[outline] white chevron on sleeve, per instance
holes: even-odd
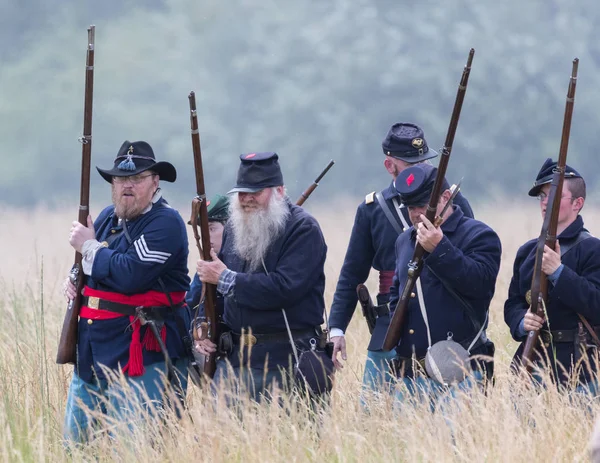
[[[171,253],[164,252],[158,251],[153,251],[149,250],[143,234],[138,239],[134,241],[134,245],[138,256],[141,261],[146,262],[154,262],[164,264],[171,255]]]

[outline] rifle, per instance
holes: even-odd
[[[80,200],[78,220],[82,225],[87,226],[87,220],[89,213],[90,171],[91,159],[92,127],[93,88],[94,68],[95,26],[91,24],[88,28],[88,41],[86,61],[84,108],[83,135],[79,140],[82,144],[82,160],[80,194]],[[59,341],[56,364],[75,364],[77,355],[78,321],[84,280],[81,262],[82,262],[82,253],[76,252],[73,266],[69,275],[70,280],[76,288],[76,296],[68,304]]]
[[[363,284],[358,284],[356,288],[357,297],[361,307],[363,315],[367,323],[370,334],[372,334],[376,325],[376,321],[378,317],[377,308],[374,304],[370,296],[368,288]],[[436,219],[434,226],[439,227],[443,221],[443,218],[449,207],[457,195],[460,191],[462,179],[457,183],[459,184],[452,185],[450,189],[452,193],[447,203]]]
[[[440,154],[440,160],[433,189],[425,215],[431,223],[435,223],[438,203],[441,194],[447,168],[466,90],[475,49],[471,48],[462,74],[445,142]],[[400,339],[411,293],[422,271],[425,251],[421,245],[417,243],[411,260],[408,264],[408,277],[401,294],[388,328],[383,345],[383,350],[390,351],[397,345]]]
[[[551,207],[550,214],[547,208],[539,238],[537,243],[531,289],[531,311],[541,317],[545,317],[545,305],[547,301],[547,276],[541,270],[544,249],[546,245],[551,249],[555,249],[558,218],[562,193],[570,132],[576,87],[578,64],[579,59],[575,58],[572,64],[572,70],[567,93],[560,148],[557,166],[554,170],[548,196],[548,203]],[[539,330],[529,331],[522,355],[522,360],[527,372],[531,372],[533,366],[532,361],[533,352],[536,346],[539,336]]]
[[[296,202],[296,205],[302,206],[304,203],[316,188],[319,184],[320,181],[329,170],[333,166],[335,162],[331,159],[329,163],[325,168],[312,184],[303,192]]]
[[[190,110],[191,136],[192,142],[195,172],[197,196],[192,200],[192,211],[191,222],[196,244],[202,259],[206,261],[211,261],[210,250],[211,250],[206,196],[197,115],[195,96],[193,91],[188,95]],[[197,309],[193,323],[193,338],[197,340],[209,338],[215,344],[219,336],[218,329],[219,324],[216,303],[216,285],[203,283],[201,302],[204,302],[206,321],[199,324],[196,323],[198,313]],[[204,358],[203,372],[212,379],[216,368],[215,353]],[[200,236],[198,232],[198,218],[200,218]]]

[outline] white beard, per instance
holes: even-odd
[[[228,223],[231,227],[233,234],[233,247],[237,255],[249,263],[249,271],[254,271],[260,268],[270,245],[278,238],[283,231],[290,214],[289,208],[285,197],[279,195],[274,188],[267,208],[246,213],[240,205],[237,193],[233,195],[230,202],[230,217]]]

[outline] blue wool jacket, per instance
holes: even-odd
[[[286,333],[286,327],[281,309],[285,308],[288,321],[292,330],[308,330],[318,327],[323,323],[325,278],[324,269],[327,248],[319,224],[310,214],[300,207],[289,204],[291,214],[282,233],[268,249],[264,261],[268,275],[262,268],[249,272],[247,268],[247,262],[241,259],[233,249],[233,237],[229,225],[225,227],[222,246],[219,257],[230,270],[237,272],[234,289],[224,297],[224,323],[236,333],[251,329],[253,333]],[[251,357],[252,365],[262,369],[268,357],[268,367],[282,365],[287,366],[288,358],[292,351],[289,341],[285,340],[280,343],[258,343],[253,347]],[[239,365],[238,351],[229,357],[232,364]]]
[[[550,327],[553,331],[577,329],[580,321],[577,313],[582,314],[594,326],[600,326],[600,240],[590,237],[573,246],[561,259],[564,267],[556,283],[548,282],[548,293],[547,310]],[[519,332],[519,325],[529,307],[525,297],[527,292],[531,289],[537,239],[533,239],[524,244],[518,251],[514,263],[513,274],[504,308],[504,317],[514,339],[520,342],[526,340]],[[556,358],[570,374],[575,348],[574,342],[555,342]],[[582,217],[578,216],[576,220],[563,231],[558,237],[559,244],[565,248],[576,240],[580,233],[585,230]],[[579,380],[588,381],[591,373],[585,369]],[[560,367],[558,368],[560,381],[564,383],[567,377]],[[547,354],[552,360],[551,346],[547,345]],[[516,355],[520,356],[524,344],[519,347]]]
[[[447,338],[448,331],[453,334],[453,340],[467,347],[476,336],[477,331],[464,306],[447,288],[448,286],[469,305],[476,316],[479,324],[483,324],[493,295],[501,257],[501,243],[496,233],[484,223],[465,217],[460,208],[455,206],[453,214],[441,225],[444,236],[432,253],[425,255],[421,281],[433,344]],[[418,301],[418,297],[412,297],[408,305],[408,310],[399,344],[396,349],[399,356],[410,357],[414,351],[418,359],[424,357],[428,347],[427,332]],[[416,242],[416,230],[412,227],[399,237],[396,243],[396,270],[391,291],[390,308],[394,310],[407,279],[408,264],[413,255]]]
[[[395,252],[394,248],[398,234],[386,216],[381,206],[376,199],[372,202],[363,202],[358,207],[346,254],[336,288],[329,318],[329,324],[331,328],[338,328],[345,332],[357,306],[356,286],[366,281],[372,268],[378,271],[388,271],[393,272],[395,268]],[[369,346],[369,350],[380,350],[389,322],[389,316],[382,316],[377,319],[377,326],[372,336]],[[395,211],[394,198],[400,203],[400,197],[392,183],[381,193],[401,228],[402,224]],[[459,193],[455,199],[454,203],[459,206],[468,217],[473,217],[473,212],[467,200]],[[384,304],[388,302],[390,294],[388,289],[377,295],[377,304]],[[411,224],[407,209],[402,206],[401,211],[408,225]]]
[[[133,242],[129,244],[112,206],[105,208],[96,219],[94,225],[98,242],[109,241],[111,245],[98,249],[93,265],[91,277],[86,277],[86,285],[93,289],[131,295],[153,291],[164,292],[157,279],[161,278],[168,292],[183,292],[189,289],[189,280],[187,267],[188,241],[184,223],[178,212],[170,207],[164,199],[160,199],[149,211],[132,221],[127,221],[127,229]],[[91,382],[95,373],[100,378],[104,378],[100,365],[115,369],[126,364],[129,357],[129,348],[132,337],[129,316],[106,320],[97,320],[79,319],[79,328],[77,373],[84,381]],[[187,307],[168,313],[165,323],[167,329],[166,346],[173,360],[187,355],[175,317],[180,317],[185,327],[189,327],[190,319]],[[149,352],[143,349],[144,365],[164,361],[162,352]],[[146,329],[144,325],[141,333],[142,339]]]

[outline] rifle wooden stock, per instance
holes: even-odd
[[[210,254],[211,250],[207,206],[202,159],[195,96],[193,90],[189,95],[191,134],[193,152],[197,195],[192,204],[192,226],[196,242],[201,258],[206,261],[212,260]],[[204,327],[207,331],[206,335],[212,342],[216,343],[219,336],[218,329],[219,323],[216,304],[216,285],[203,283],[204,287],[204,309],[207,322]],[[212,378],[216,368],[215,353],[205,358],[203,369],[204,373]],[[197,231],[197,220],[198,216],[200,220],[200,236]],[[194,330],[198,329],[194,320]]]
[[[452,114],[445,142],[440,154],[440,160],[433,189],[425,215],[431,223],[435,223],[439,198],[441,194],[447,168],[467,86],[475,49],[471,49],[468,56],[467,62],[464,68],[458,89]],[[417,243],[411,260],[408,264],[408,276],[388,328],[383,345],[384,350],[389,351],[396,347],[400,339],[412,291],[422,271],[425,251],[421,245]]]
[[[543,308],[547,301],[547,276],[541,269],[544,249],[546,245],[555,250],[558,219],[566,166],[568,147],[576,87],[578,64],[579,59],[575,58],[572,64],[572,70],[567,93],[561,140],[557,166],[554,171],[549,191],[546,212],[536,247],[536,254],[531,289],[531,311],[542,317],[546,316]],[[533,366],[532,359],[539,337],[539,331],[529,331],[522,355],[522,362],[529,373]],[[547,206],[551,205],[550,214]]]
[[[316,188],[321,180],[324,176],[335,163],[332,159],[325,168],[312,184],[303,192],[296,202],[296,205],[302,206],[304,203]]]
[[[95,26],[91,25],[88,29],[88,41],[86,61],[84,108],[83,135],[80,139],[82,146],[82,162],[81,171],[80,202],[78,216],[78,221],[86,227],[89,212],[90,171],[91,161],[93,91],[95,32]],[[71,282],[76,286],[76,297],[68,304],[60,336],[56,361],[59,364],[75,363],[78,337],[78,322],[84,282],[82,264],[82,255],[76,251],[75,260],[70,275]]]

